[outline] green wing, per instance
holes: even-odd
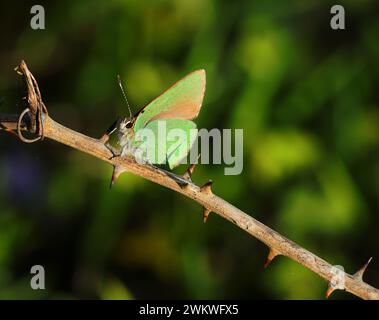
[[[196,124],[190,120],[176,119],[164,119],[151,122],[145,127],[137,131],[133,143],[134,147],[138,148],[139,157],[144,159],[149,163],[157,165],[162,165],[168,163],[169,168],[172,169],[179,165],[182,160],[186,157],[197,137],[197,133]]]
[[[201,107],[204,95],[206,79],[204,70],[198,70],[191,73],[181,80],[179,81],[166,91],[142,109],[136,116],[136,120],[134,126],[134,132],[136,132],[150,123],[159,119],[174,119],[191,120],[197,117]]]

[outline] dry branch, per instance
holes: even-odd
[[[275,256],[281,255],[286,256],[304,266],[328,281],[327,295],[334,291],[333,282],[334,267],[330,264],[316,255],[298,245],[242,211],[213,193],[211,189],[212,181],[206,183],[203,187],[199,187],[192,182],[191,176],[195,166],[191,166],[183,176],[177,176],[149,165],[139,164],[131,158],[113,157],[111,152],[105,146],[103,140],[92,138],[70,129],[56,122],[48,115],[41,98],[37,83],[24,62],[21,62],[20,66],[16,69],[24,78],[27,85],[29,109],[28,115],[31,120],[29,125],[22,120],[20,129],[41,135],[41,129],[45,137],[84,152],[111,164],[120,172],[129,172],[170,189],[196,201],[203,207],[204,221],[208,218],[209,212],[214,212],[232,223],[267,245],[270,251],[265,264],[267,266]],[[352,275],[345,273],[345,290],[363,299],[379,299],[379,290],[364,282],[362,277],[367,265],[366,263],[356,274]],[[0,129],[13,132],[17,131],[17,123],[20,115],[8,115],[0,114]],[[42,128],[37,129],[38,119],[38,110],[42,110]]]

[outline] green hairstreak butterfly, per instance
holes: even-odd
[[[136,155],[137,151],[144,156],[147,162],[154,165],[165,165],[171,169],[175,168],[188,154],[197,136],[197,129],[196,125],[192,120],[197,117],[201,108],[205,91],[206,79],[205,70],[198,70],[191,73],[179,81],[151,102],[144,107],[134,116],[126,117],[118,123],[116,131],[117,133],[117,139],[116,146],[111,146],[117,150],[117,155],[123,156]],[[143,139],[150,136],[147,133],[154,136],[150,139]]]

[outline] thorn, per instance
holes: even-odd
[[[192,175],[195,169],[196,165],[197,164],[191,164],[182,176],[185,180],[192,181]]]
[[[372,259],[372,257],[370,257],[368,261],[353,275],[354,278],[363,281],[363,275]]]
[[[123,173],[127,171],[127,170],[117,165],[115,165],[113,171],[112,176],[110,184],[110,189],[111,189],[117,180],[119,176]]]
[[[99,141],[104,144],[108,142],[109,140],[110,135],[108,133],[104,133],[100,138]]]
[[[211,188],[213,183],[212,180],[209,180],[208,182],[203,185],[200,189],[201,192],[203,192],[207,194],[212,194],[212,192]]]
[[[208,209],[204,207],[203,208],[203,219],[204,223],[206,223],[208,219],[209,215],[211,211]]]
[[[270,248],[268,255],[264,264],[264,268],[267,268],[275,257],[281,254],[275,250]]]
[[[325,297],[328,298],[329,298],[334,291],[338,289],[339,290],[345,290],[344,286],[340,286],[337,281],[337,283],[332,282],[332,280],[327,282],[329,283],[328,284],[327,289],[325,293]]]
[[[336,287],[335,289],[331,284],[331,282],[328,282],[328,285],[325,295],[326,298],[329,298],[331,294],[335,291]]]
[[[190,165],[186,171],[186,172],[181,176],[185,179],[191,182],[192,182],[192,179],[191,179],[196,166],[198,163],[199,157],[200,159],[201,154],[199,154],[197,160],[197,162]]]

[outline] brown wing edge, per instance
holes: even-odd
[[[199,69],[187,74],[187,75],[176,82],[162,93],[157,97],[151,101],[143,107],[135,114],[134,119],[135,120],[142,111],[148,106],[172,89],[176,87],[179,83],[195,73],[200,73],[204,76],[202,78],[203,84],[203,90],[201,96],[201,101],[200,105],[201,107],[204,98],[206,86],[206,73],[205,69]],[[197,117],[197,114],[196,117],[187,120],[191,120]]]

